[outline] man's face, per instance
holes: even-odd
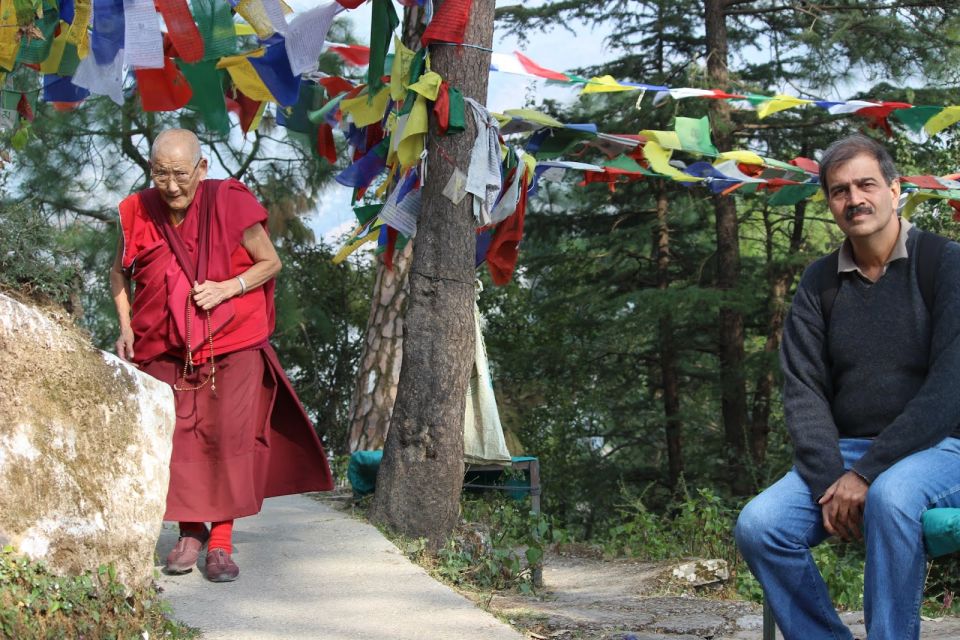
[[[186,145],[169,144],[156,151],[154,161],[151,167],[151,177],[162,198],[172,212],[179,213],[185,212],[192,202],[200,183],[206,176],[206,160],[202,158],[194,164],[194,157]]]
[[[827,194],[828,204],[836,222],[845,235],[852,238],[865,238],[883,230],[896,219],[895,213],[900,191],[899,180],[887,185],[878,162],[870,155],[860,154],[848,161],[831,169],[826,176],[828,188]]]

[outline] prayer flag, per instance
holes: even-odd
[[[569,82],[570,78],[565,74],[550,70],[540,66],[519,52],[515,52],[515,55],[527,72],[533,75],[551,80]]]
[[[591,78],[584,87],[580,93],[584,94],[611,92],[617,92],[637,90],[637,88],[622,84],[609,75]]]
[[[444,42],[460,44],[464,43],[465,33],[472,8],[473,0],[445,0],[435,14],[423,34],[421,40],[422,45],[426,47],[434,42]]]
[[[77,103],[85,99],[89,96],[89,91],[76,86],[72,83],[71,78],[54,75],[43,75],[43,99],[47,102],[72,103]]]
[[[960,121],[960,106],[947,106],[939,113],[930,118],[924,126],[924,130],[930,135],[935,135],[950,126]]]
[[[918,133],[924,129],[924,125],[933,117],[941,112],[944,107],[938,106],[916,106],[911,108],[895,110],[892,115],[903,123],[914,132]]]
[[[758,106],[757,113],[759,119],[763,119],[775,113],[793,108],[802,105],[814,103],[813,101],[782,94],[778,94],[772,98],[767,99]]]
[[[370,56],[367,77],[367,83],[370,88],[370,96],[375,95],[383,85],[382,76],[384,75],[385,61],[390,42],[391,35],[399,25],[400,21],[395,9],[391,0],[373,0],[373,7],[371,24],[370,47]]]
[[[359,45],[327,44],[327,50],[335,53],[341,57],[347,63],[357,66],[365,66],[369,64],[370,60],[370,47]]]
[[[141,100],[142,106],[145,111],[171,111],[179,109],[185,106],[191,98],[193,93],[189,84],[172,59],[166,57],[164,67],[160,69],[134,69]]]
[[[115,58],[117,51],[123,48],[125,25],[123,0],[93,0],[93,29],[90,38],[90,47],[98,65],[111,64]]]
[[[528,189],[528,176],[524,173],[520,197],[514,213],[496,226],[491,244],[486,254],[487,263],[493,282],[501,286],[509,282],[515,270],[519,252],[519,245],[522,240]]]
[[[185,0],[157,0],[157,7],[162,16],[171,40],[177,51],[179,57],[187,63],[196,63],[204,58],[204,45],[202,37]]]
[[[180,65],[181,71],[192,89],[192,96],[187,106],[193,108],[200,114],[208,128],[223,134],[229,133],[230,125],[223,88],[223,72],[217,69],[215,61],[204,61],[191,64],[185,62]]]
[[[359,188],[367,188],[374,178],[382,172],[386,166],[386,159],[388,148],[386,141],[382,141],[358,160],[338,174],[335,179],[338,183],[348,187]]]
[[[27,64],[40,64],[48,57],[54,40],[54,34],[60,21],[57,5],[49,0],[44,0],[42,17],[34,20],[33,24],[40,32],[41,37],[37,37],[26,35],[22,38],[16,62]]]
[[[234,54],[237,50],[237,38],[230,4],[221,0],[191,0],[191,10],[204,45],[203,60],[217,60]]]
[[[686,151],[699,153],[707,155],[716,156],[718,151],[711,141],[709,117],[705,116],[699,119],[676,117],[674,128],[680,143],[680,148]]]
[[[292,74],[282,36],[276,35],[271,40],[262,56],[247,58],[248,63],[255,71],[276,102],[284,106],[293,105],[298,99],[301,80],[300,76]]]

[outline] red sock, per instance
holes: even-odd
[[[181,536],[189,534],[202,535],[205,533],[206,529],[204,522],[180,522],[179,525]]]
[[[232,537],[233,520],[212,523],[211,534],[208,544],[208,550],[217,549],[222,549],[228,553],[232,553],[231,541]]]

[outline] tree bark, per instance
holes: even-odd
[[[394,256],[393,271],[389,270],[381,259],[377,264],[377,273],[363,347],[350,410],[349,451],[380,449],[384,448],[397,393],[403,349],[404,317],[406,301],[409,294],[409,269],[412,258],[413,243],[412,238],[402,251]],[[402,41],[409,49],[417,49],[423,30],[421,19],[424,11],[418,6],[405,7],[402,28]]]
[[[744,324],[742,314],[727,303],[722,303],[719,311],[718,326],[722,415],[728,456],[731,486],[736,493],[745,493],[749,488],[745,456],[747,449],[747,408],[744,366]],[[716,221],[717,253],[717,287],[723,292],[732,292],[737,288],[740,268],[739,236],[736,203],[731,196],[713,195]],[[705,29],[707,49],[707,69],[711,87],[727,88],[729,81],[727,61],[728,53],[728,40],[722,0],[705,0]],[[729,150],[732,145],[733,124],[729,106],[725,101],[717,100],[710,104],[713,122],[714,140],[720,150]]]
[[[463,474],[463,428],[466,391],[474,356],[473,304],[475,273],[475,224],[470,197],[455,205],[441,194],[455,166],[466,172],[476,131],[472,116],[467,118],[467,130],[461,136],[439,137],[432,117],[428,144],[429,172],[423,187],[423,202],[410,272],[410,295],[406,314],[403,358],[397,396],[370,514],[372,520],[408,537],[426,538],[429,549],[439,549],[456,525]],[[454,86],[460,88],[464,95],[485,104],[490,54],[480,48],[444,46],[432,47],[432,68]],[[465,39],[465,43],[488,48],[492,45],[494,0],[474,1]],[[436,11],[442,11],[443,2],[437,2]]]
[[[682,424],[679,418],[680,407],[677,365],[677,355],[673,332],[672,313],[665,306],[665,311],[661,313],[658,321],[660,364],[665,422],[665,436],[667,448],[669,485],[673,490],[678,487],[683,471]],[[670,245],[670,230],[667,222],[668,202],[666,190],[661,182],[657,189],[657,217],[656,244],[657,288],[663,292],[669,287]]]
[[[767,337],[764,347],[764,363],[756,383],[750,429],[750,449],[753,460],[758,464],[762,464],[765,458],[770,427],[769,422],[772,395],[775,388],[776,356],[781,342],[783,327],[787,310],[787,293],[798,269],[791,258],[799,252],[802,243],[807,201],[801,201],[794,206],[793,226],[784,267],[778,269],[772,268],[769,273]],[[765,214],[767,246],[767,263],[773,266],[773,231]]]
[[[388,270],[382,262],[378,263],[377,273],[361,359],[351,402],[349,444],[349,451],[382,449],[385,445],[397,392],[403,349],[405,303],[409,292],[408,274],[412,256],[413,242],[408,242],[407,246],[394,257],[393,270]]]

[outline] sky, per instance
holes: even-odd
[[[599,62],[614,56],[602,46],[605,34],[582,24],[572,24],[576,37],[565,29],[545,34],[538,32],[529,34],[528,42],[521,47],[515,37],[508,37],[500,30],[495,30],[493,48],[498,53],[511,53],[519,51],[543,67],[561,72],[578,67]],[[547,97],[562,101],[572,101],[578,99],[578,89],[546,85],[545,81],[530,79],[522,76],[493,72],[490,77],[487,106],[492,111],[499,112],[507,109],[523,107],[527,97],[531,95],[538,99]],[[334,184],[322,195],[316,212],[306,220],[318,238],[324,238],[328,243],[338,246],[342,235],[352,230],[356,223],[350,204],[351,189]],[[370,17],[370,2],[354,10],[340,13],[351,22],[354,37],[363,44],[369,43]],[[316,6],[316,0],[286,0],[296,12]],[[497,0],[497,7],[520,4],[517,0]],[[563,46],[575,37],[577,46]],[[529,5],[545,4],[542,2],[525,2]]]

